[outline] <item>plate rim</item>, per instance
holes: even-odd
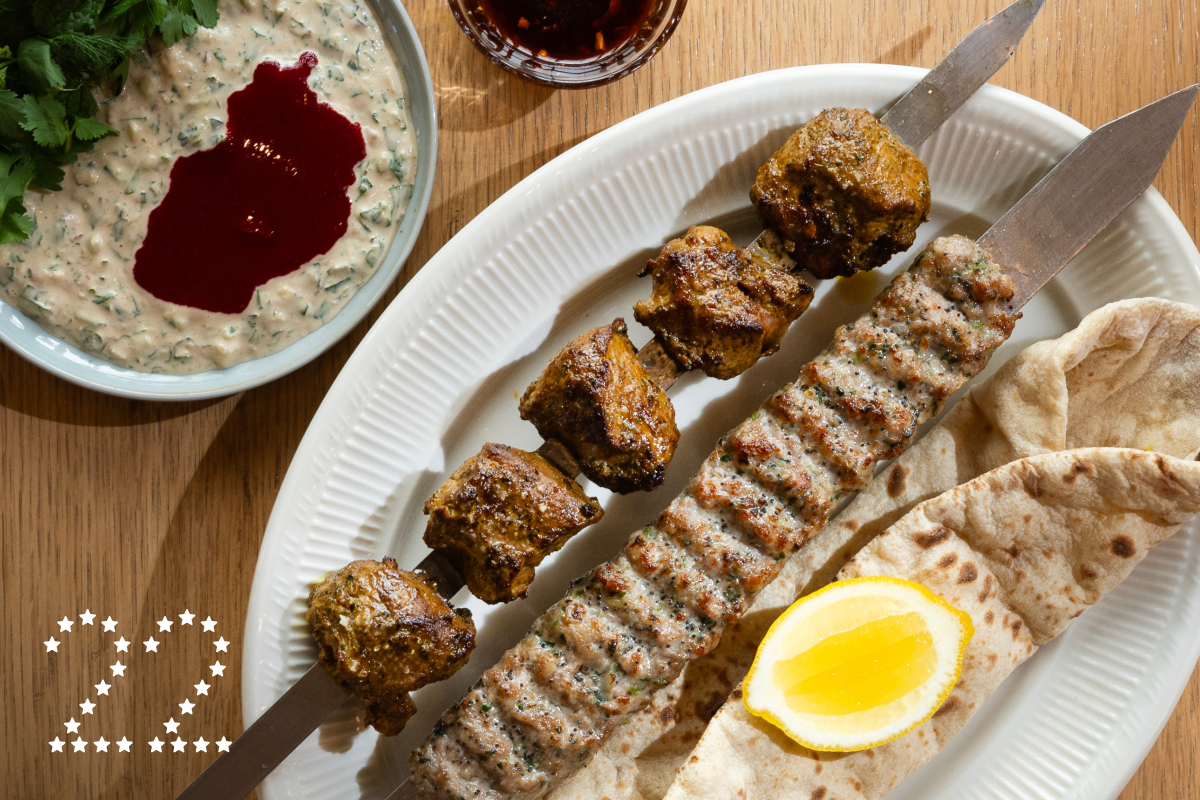
[[[16,307],[0,299],[0,343],[30,363],[63,380],[100,393],[130,399],[174,402],[214,399],[251,389],[283,377],[311,362],[338,343],[374,309],[403,269],[423,227],[432,196],[438,151],[436,97],[428,61],[416,29],[401,0],[368,0],[376,9],[378,21],[407,86],[407,97],[420,101],[409,105],[417,141],[417,168],[413,194],[401,226],[408,228],[397,232],[379,269],[364,283],[341,311],[330,321],[277,352],[219,369],[183,375],[153,374],[125,368],[89,354],[46,331],[40,324]],[[192,383],[215,383],[203,389],[189,388]],[[394,13],[400,24],[394,27],[387,15]],[[401,65],[408,60],[416,67],[415,73]],[[391,43],[401,43],[399,52]]]
[[[310,465],[325,440],[353,422],[361,404],[347,402],[355,392],[375,386],[371,378],[379,374],[379,364],[371,363],[399,321],[436,291],[442,265],[472,247],[471,240],[518,197],[532,193],[540,183],[586,151],[601,149],[612,140],[625,137],[638,127],[655,124],[660,118],[688,110],[695,104],[711,104],[726,92],[735,92],[763,78],[790,75],[815,80],[843,78],[905,77],[914,85],[930,71],[919,67],[865,63],[796,66],[760,72],[701,88],[636,114],[580,142],[522,179],[481,211],[438,250],[385,309],[344,366],[305,431],[282,481],[260,547],[244,628],[242,670],[243,721],[248,727],[262,709],[287,687],[272,688],[255,670],[263,661],[257,623],[266,600],[267,559],[285,534],[283,520],[289,496],[295,494],[305,473],[301,464]],[[1181,659],[1170,675],[1162,676],[1169,685],[1178,685],[1170,693],[1173,702],[1158,715],[1153,735],[1125,752],[1129,757],[1117,771],[1123,776],[1104,796],[1115,797],[1137,770],[1173,712],[1200,655],[1200,636],[1190,646],[1191,659]],[[1061,111],[1019,93],[986,83],[976,97],[1000,99],[1058,127],[1065,133],[1081,141],[1091,130]],[[1200,273],[1200,252],[1171,206],[1152,186],[1142,197],[1180,251],[1190,254],[1192,269]]]

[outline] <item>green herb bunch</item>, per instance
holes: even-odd
[[[57,192],[65,175],[62,167],[76,161],[78,153],[91,150],[95,140],[117,131],[93,118],[98,108],[94,92],[109,97],[119,92],[127,79],[131,58],[143,58],[148,39],[158,36],[168,48],[201,26],[214,27],[218,18],[216,0],[0,0],[0,243],[25,240],[34,226],[21,200],[28,186]]]

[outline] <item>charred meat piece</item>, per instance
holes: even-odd
[[[787,328],[810,304],[814,290],[800,278],[757,258],[734,244],[727,234],[713,226],[692,226],[685,236],[668,242],[657,259],[650,261],[642,274],[653,274],[652,297],[635,305],[635,319],[656,333],[668,353],[685,369],[700,368],[707,375],[722,379],[733,378],[750,367],[760,358],[776,351]]]
[[[319,647],[319,659],[331,676],[365,703],[368,723],[387,736],[398,734],[416,709],[408,693],[427,684],[448,678],[464,665],[475,645],[475,629],[469,610],[453,610],[421,575],[399,569],[395,560],[386,557],[381,561],[357,560],[325,577],[311,589],[307,618]]]
[[[610,325],[599,327],[580,336],[563,349],[526,391],[520,402],[520,417],[532,422],[544,438],[559,440],[580,463],[583,473],[598,485],[620,493],[653,489],[661,484],[679,437],[672,405],[663,391],[646,374],[628,337],[624,321],[619,318]]]
[[[456,566],[473,594],[488,603],[508,602],[523,596],[533,579],[536,566],[582,528],[599,520],[604,514],[598,501],[587,496],[575,481],[567,477],[541,455],[490,442],[464,464],[426,502],[424,509],[430,518],[424,535],[426,545],[441,552]]]
[[[918,226],[925,220],[930,208],[930,189],[926,166],[866,110],[837,108],[824,111],[798,131],[760,168],[750,194],[763,222],[786,240],[797,263],[819,277],[847,276],[883,265],[891,256],[912,246]]]
[[[706,654],[719,642],[724,627],[742,616],[791,555],[824,527],[842,495],[866,486],[879,462],[896,457],[913,441],[918,426],[938,413],[948,396],[985,367],[991,354],[1008,337],[1019,314],[1011,306],[1015,285],[979,246],[960,236],[938,239],[876,299],[869,313],[836,331],[832,344],[747,420],[723,438],[685,490],[653,524],[635,533],[621,554],[574,582],[567,596],[537,620],[529,634],[503,656],[441,720],[410,760],[417,796],[424,800],[464,798],[542,798],[583,767],[627,715],[646,707],[657,690],[675,680],[689,660]]]

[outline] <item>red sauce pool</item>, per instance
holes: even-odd
[[[169,190],[162,203],[150,213],[147,236],[135,256],[134,278],[141,287],[164,301],[215,312],[240,313],[250,304],[256,288],[273,278],[290,273],[327,251],[346,233],[351,204],[346,190],[356,181],[355,167],[367,154],[360,127],[320,101],[306,83],[317,59],[313,53],[306,53],[290,68],[267,60],[256,67],[251,84],[229,96],[227,134],[215,147],[178,159],[171,170]]]
[[[505,37],[516,45],[536,54],[561,60],[584,60],[598,56],[615,48],[632,37],[646,20],[657,0],[479,0],[479,7]]]

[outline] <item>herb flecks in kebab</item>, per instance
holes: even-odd
[[[474,595],[488,603],[508,602],[525,596],[536,566],[582,528],[597,521],[604,515],[598,500],[587,496],[575,481],[564,475],[541,455],[490,442],[459,468],[425,504],[424,512],[430,516],[423,539],[429,547],[442,553],[453,563]]]
[[[726,379],[736,377],[765,356],[775,353],[790,324],[810,305],[814,290],[800,278],[735,245],[727,234],[712,226],[692,226],[684,236],[669,242],[641,273],[653,275],[652,297],[635,305],[635,319],[652,330],[678,365],[687,370],[698,368],[711,377]]]
[[[442,720],[411,760],[418,794],[423,798],[498,797],[537,798],[584,766],[625,715],[645,705],[652,693],[677,677],[686,662],[713,649],[725,625],[739,618],[759,591],[777,574],[785,558],[823,528],[840,497],[867,484],[877,463],[896,456],[910,444],[918,425],[938,413],[947,397],[983,368],[1020,316],[1011,306],[1015,285],[979,246],[959,236],[934,241],[877,299],[868,315],[838,330],[829,349],[803,369],[800,379],[774,395],[762,409],[724,438],[686,490],[653,525],[635,534],[623,553],[577,581],[568,595],[538,620],[529,635],[503,657]]]
[[[319,659],[331,676],[365,703],[368,722],[384,735],[397,735],[416,709],[408,693],[427,684],[447,678],[464,665],[475,645],[475,629],[469,610],[454,610],[421,575],[399,569],[394,559],[385,557],[381,562],[360,560],[330,574],[312,588],[307,618],[319,647]]]
[[[619,318],[611,324],[588,331],[564,348],[526,390],[520,401],[520,416],[533,423],[543,438],[560,441],[580,463],[583,474],[597,484],[619,493],[655,489],[661,484],[679,438],[673,408],[665,393],[647,374],[627,336],[625,322]]]
[[[760,168],[750,194],[764,224],[781,236],[798,265],[823,279],[876,268],[913,244],[916,230],[927,217],[931,203],[929,179],[925,165],[867,110],[834,108],[822,112],[798,131]]]

